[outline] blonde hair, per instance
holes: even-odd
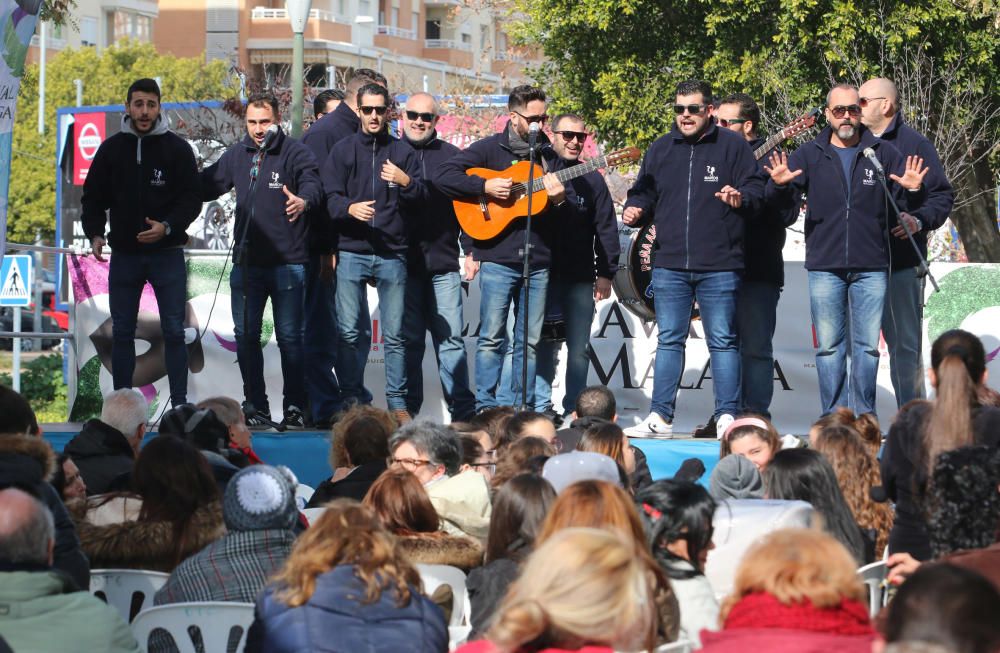
[[[657,621],[653,587],[646,563],[635,555],[634,546],[622,536],[592,528],[568,528],[556,534],[543,544],[527,559],[520,577],[511,587],[499,609],[487,636],[501,653],[526,652],[554,646],[576,648],[588,644],[607,645],[619,650],[652,649],[655,642]]]
[[[860,601],[866,599],[866,591],[856,572],[855,560],[845,547],[833,537],[817,529],[784,529],[771,532],[748,550],[738,568],[732,593],[723,600],[720,611],[720,626],[724,623],[732,607],[749,594],[762,592],[771,595],[784,605],[807,601],[817,608],[831,608],[839,605],[844,598]]]
[[[418,589],[422,587],[419,574],[398,550],[395,538],[385,529],[372,509],[351,499],[338,499],[326,504],[326,509],[319,519],[298,538],[284,566],[273,578],[279,587],[275,598],[291,607],[299,607],[308,602],[315,590],[317,577],[339,565],[352,565],[356,576],[366,585],[366,591],[360,602],[364,604],[375,603],[384,591],[395,592],[398,607],[407,606],[411,597],[411,586]]]

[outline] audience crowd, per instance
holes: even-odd
[[[584,389],[562,431],[545,414],[499,406],[447,426],[420,419],[400,426],[389,411],[357,404],[339,417],[331,431],[330,478],[319,484],[308,503],[311,520],[300,514],[295,474],[258,457],[238,403],[224,396],[172,409],[163,416],[155,438],[146,434],[149,409],[140,393],[123,389],[106,396],[100,419],[93,419],[56,455],[44,438],[30,406],[18,393],[0,386],[0,651],[173,651],[174,645],[164,633],[138,643],[121,615],[88,591],[90,568],[143,569],[170,573],[152,604],[218,601],[256,604],[245,651],[405,651],[443,653],[458,642],[461,653],[504,653],[649,651],[678,640],[713,653],[829,651],[996,653],[1000,648],[1000,411],[989,398],[984,345],[970,333],[953,329],[933,343],[929,376],[935,399],[910,401],[893,419],[884,442],[877,417],[840,408],[816,421],[807,438],[781,435],[772,419],[753,414],[740,415],[722,432],[719,461],[708,475],[702,462],[689,459],[669,478],[653,478],[645,457],[618,426],[615,396],[603,385]],[[451,620],[463,598],[448,585],[425,588],[422,565],[448,565],[464,572],[471,611],[464,631]],[[885,560],[889,602],[874,619],[859,567]],[[793,506],[807,510],[801,527],[775,527]]]

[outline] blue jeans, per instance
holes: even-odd
[[[876,382],[879,359],[878,343],[887,279],[887,271],[821,271],[809,270],[808,275],[812,321],[816,331],[818,349],[815,356],[819,385],[822,415],[826,415],[839,406],[848,407],[858,415],[876,410]],[[849,332],[851,341],[850,346],[851,369],[849,376],[847,369],[848,345],[846,341]]]
[[[176,406],[187,402],[187,350],[184,337],[184,325],[186,305],[186,268],[183,248],[168,248],[140,253],[116,252],[109,259],[109,302],[112,321],[112,375],[115,389],[132,388],[135,365],[135,338],[141,294],[147,281],[151,284],[156,297],[164,343],[164,355],[172,405]]]
[[[917,277],[922,268],[916,267],[891,271],[882,319],[882,331],[889,351],[891,378],[898,408],[912,400],[925,398],[924,371],[922,360],[922,339],[923,277]]]
[[[462,335],[463,313],[461,277],[458,271],[438,274],[409,274],[406,288],[404,333],[407,383],[406,406],[411,415],[419,413],[423,400],[423,386],[422,363],[424,357],[426,331],[430,332],[437,362],[443,394],[453,421],[466,421],[475,414],[475,398],[469,386],[467,353]]]
[[[312,419],[317,422],[327,420],[341,409],[339,382],[334,371],[337,351],[335,299],[335,278],[325,282],[319,277],[321,257],[313,255],[310,260],[306,278],[304,339],[305,355],[305,385]]]
[[[480,410],[498,405],[497,397],[507,340],[508,307],[513,303],[515,309],[511,385],[516,401],[523,399],[529,407],[535,405],[534,386],[536,350],[545,314],[545,300],[549,273],[548,268],[532,271],[530,277],[529,311],[526,316],[524,307],[525,291],[519,270],[500,264],[484,262],[479,273],[481,294],[480,313],[480,328],[476,356],[476,407]],[[522,362],[527,359],[528,387],[522,390]],[[524,324],[528,325],[528,343],[524,342]]]
[[[670,422],[674,415],[677,390],[684,370],[684,351],[690,325],[692,301],[697,299],[709,351],[714,384],[715,406],[714,417],[724,414],[735,415],[739,413],[741,394],[741,379],[739,341],[736,325],[736,305],[741,282],[740,274],[732,271],[710,272],[695,272],[657,268],[653,270],[653,290],[658,332],[656,356],[654,366],[654,385],[651,410]]]
[[[270,266],[233,266],[230,278],[232,312],[237,343],[237,353],[246,399],[254,408],[266,414],[270,413],[264,377],[261,336],[264,310],[267,299],[271,298],[274,329],[280,354],[283,383],[283,407],[286,411],[293,406],[303,411],[306,406],[304,382],[304,305],[306,264],[285,264]]]
[[[593,282],[567,282],[557,281],[550,283],[548,294],[549,306],[559,303],[565,326],[567,356],[565,386],[561,412],[568,413],[574,410],[577,397],[586,386],[590,362],[589,343],[595,305]],[[535,394],[535,403],[546,408],[551,408],[551,389],[556,373],[559,342],[543,338],[539,343]]]
[[[336,307],[339,333],[338,372],[341,388],[341,397],[344,402],[370,403],[363,386],[367,355],[371,345],[370,325],[367,330],[359,326],[359,320],[368,325],[366,317],[370,315],[367,298],[367,285],[369,280],[374,280],[378,296],[386,380],[385,387],[388,410],[405,410],[407,381],[404,340],[402,331],[407,277],[405,254],[385,255],[340,252],[337,268]],[[363,359],[360,355],[361,350],[366,353]]]
[[[776,283],[744,281],[740,291],[737,309],[737,323],[740,343],[742,378],[742,411],[761,414],[770,418],[769,407],[773,398],[774,379],[773,338],[776,325],[776,309],[782,288]]]

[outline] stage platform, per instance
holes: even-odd
[[[287,465],[294,471],[300,482],[315,487],[332,474],[329,464],[329,432],[304,430],[292,432],[255,431],[253,437],[253,448],[266,463]],[[670,440],[631,439],[632,443],[645,453],[653,479],[671,478],[686,458],[697,458],[703,461],[707,470],[701,481],[707,486],[709,473],[718,460],[719,444],[716,440],[693,439],[688,436],[680,435]],[[61,451],[68,441],[78,433],[82,425],[69,423],[42,425],[44,436],[57,452]],[[147,441],[157,434],[152,432],[147,435]]]

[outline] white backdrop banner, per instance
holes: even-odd
[[[227,271],[223,271],[223,257],[196,257],[189,261],[187,326],[190,376],[189,399],[195,402],[220,393],[242,400],[242,383],[236,362]],[[816,345],[811,325],[806,274],[800,262],[790,262],[786,264],[786,285],[779,303],[775,339],[774,399],[770,410],[781,432],[806,433],[820,411],[814,357]],[[612,298],[598,303],[591,331],[592,352],[588,383],[608,385],[615,393],[623,426],[630,426],[647,415],[652,391],[657,329],[654,323],[645,323]],[[110,318],[107,299],[107,266],[88,258],[72,258],[69,267],[73,282],[75,313],[73,324],[76,346],[71,387],[75,390],[71,419],[82,420],[99,414],[101,396],[111,390],[110,359]],[[942,293],[928,294],[924,328],[926,349],[938,334],[950,328],[965,328],[982,337],[990,359],[991,379],[1000,377],[1000,265],[938,264],[931,267],[940,282]],[[709,355],[699,322],[692,323],[675,417],[675,432],[688,432],[712,416],[714,404]],[[148,285],[141,303],[137,350],[136,384],[156,407],[169,397],[155,298]],[[384,406],[384,362],[377,293],[369,288],[373,335],[365,380],[378,405]],[[266,381],[273,415],[281,415],[280,358],[268,310],[263,331]],[[447,418],[429,337],[424,365],[425,404],[421,415],[442,421]],[[475,281],[465,287],[465,334],[471,372],[474,376],[476,336],[478,332],[479,286]],[[879,373],[878,413],[886,429],[896,409],[888,371],[888,358],[883,341]],[[552,397],[557,406],[562,396],[562,360]],[[214,292],[221,274],[223,278],[218,296]]]

